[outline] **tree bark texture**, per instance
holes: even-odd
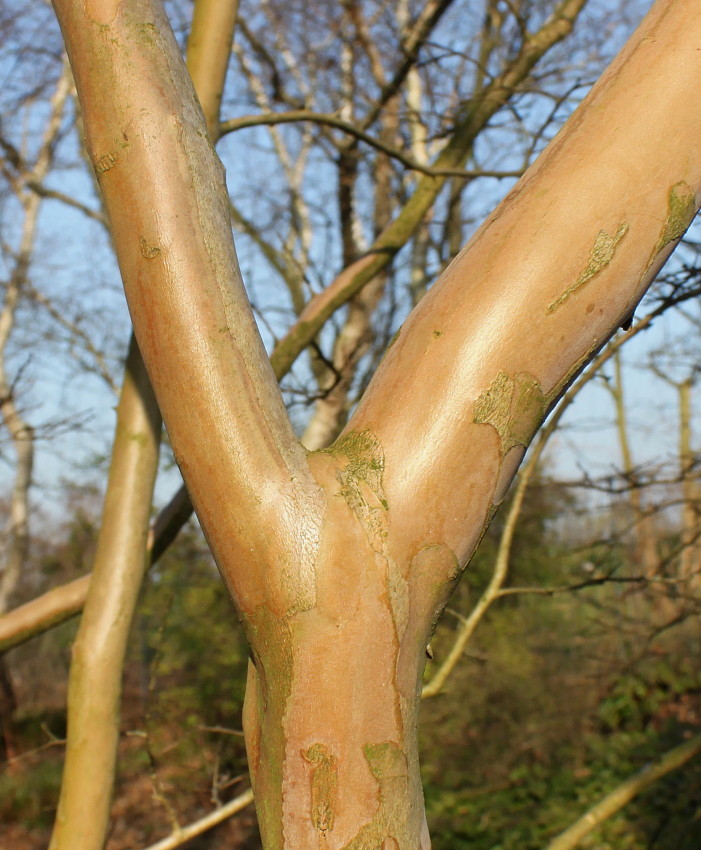
[[[418,768],[416,725],[425,647],[437,617],[503,496],[538,425],[572,378],[629,315],[696,212],[701,180],[701,111],[692,109],[701,79],[701,9],[692,4],[661,0],[564,129],[422,300],[391,346],[353,417],[331,448],[307,454],[295,438],[255,325],[236,264],[223,173],[207,139],[204,121],[161,6],[152,0],[55,0],[83,106],[90,153],[106,200],[135,329],[180,466],[215,558],[239,611],[252,650],[244,725],[263,843],[268,850],[322,847],[328,850],[425,850],[429,847]],[[564,34],[582,3],[567,2],[556,7]],[[409,204],[423,210],[430,186],[418,189]],[[456,140],[447,159],[459,166],[464,150]],[[469,137],[475,114],[460,132]],[[527,50],[543,48],[535,38]]]
[[[51,850],[98,850],[103,846],[107,829],[118,743],[122,668],[131,621],[146,564],[146,548],[150,509],[158,464],[158,455],[162,425],[159,411],[136,342],[132,337],[117,415],[117,427],[93,571],[81,623],[73,645],[68,690],[67,743],[60,797],[50,845]]]
[[[158,466],[162,419],[136,339],[132,333],[117,417],[117,427],[94,567],[78,633],[73,646],[68,695],[67,743],[61,791],[50,850],[99,850],[104,844],[107,832],[120,729],[121,679],[127,640],[147,561],[149,540],[149,518]],[[210,72],[201,79],[201,93],[210,110],[210,123],[213,133],[218,132],[219,106],[236,14],[236,5],[219,3],[214,15],[200,12],[199,6],[211,8],[210,0],[198,0],[197,44],[190,44],[190,59],[199,75]],[[207,55],[207,64],[200,61],[203,53]]]

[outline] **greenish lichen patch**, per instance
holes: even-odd
[[[260,790],[257,806],[257,816],[266,846],[280,848],[284,847],[283,824],[283,782],[286,758],[286,736],[284,722],[293,682],[293,656],[291,632],[287,621],[278,617],[265,606],[260,606],[253,614],[242,614],[242,624],[252,650],[258,679],[258,701],[257,710],[261,733],[261,757],[259,765],[251,766],[256,777],[255,783]]]
[[[336,478],[341,486],[340,494],[361,522],[375,551],[381,551],[387,536],[387,522],[386,513],[388,505],[383,489],[384,455],[380,441],[369,431],[351,432],[344,435],[329,448],[322,451],[347,460],[346,465],[336,471]]]
[[[547,307],[547,314],[551,313],[569,299],[571,295],[584,285],[607,266],[613,259],[617,245],[625,235],[630,227],[627,223],[621,223],[614,234],[610,234],[602,229],[597,234],[587,263],[574,282],[556,299]]]
[[[682,237],[695,217],[697,208],[696,199],[694,191],[685,181],[679,181],[670,188],[668,196],[668,205],[667,216],[660,235],[651,255],[648,268],[652,265],[655,259],[666,246]]]
[[[152,259],[156,257],[160,254],[160,247],[154,245],[150,245],[144,237],[140,237],[140,249],[142,256],[147,259]]]
[[[363,749],[364,754],[373,775],[380,784],[381,793],[383,780],[390,778],[406,778],[407,771],[405,755],[397,743],[393,742],[381,742],[383,743],[366,744]]]
[[[327,747],[320,743],[316,743],[301,752],[303,758],[311,765],[311,819],[315,828],[323,833],[333,830],[334,825],[337,795],[337,758],[329,752]]]
[[[137,24],[137,29],[141,37],[142,42],[154,48],[159,42],[158,34],[159,36],[158,30],[154,23],[148,22]]]
[[[94,169],[97,175],[103,174],[115,166],[117,162],[117,156],[110,152],[96,158],[94,162]]]
[[[363,751],[371,772],[379,785],[378,808],[371,821],[363,826],[350,842],[345,845],[341,850],[377,850],[384,847],[396,847],[400,850],[414,850],[407,820],[407,813],[410,809],[407,759],[400,746],[392,741],[364,745]]]
[[[546,413],[546,401],[539,382],[536,378],[525,372],[518,373],[512,378],[501,370],[494,379],[488,389],[483,392],[475,402],[473,421],[477,424],[489,424],[496,430],[500,441],[500,453],[503,458],[515,445],[527,447]]]

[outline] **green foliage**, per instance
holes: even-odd
[[[28,827],[49,826],[53,820],[55,807],[61,780],[62,764],[59,759],[45,759],[34,765],[31,769],[14,774],[0,775],[0,822],[20,821]]]
[[[684,740],[685,728],[673,715],[672,704],[650,690],[643,697],[655,697],[650,704],[658,707],[657,724],[637,713],[639,723],[632,724],[629,711],[624,714],[627,729],[588,732],[578,747],[574,741],[565,742],[556,753],[523,751],[499,784],[472,783],[470,772],[459,786],[446,790],[429,781],[426,789],[427,807],[435,850],[541,850],[551,838],[571,824],[583,812],[650,761]],[[664,778],[583,841],[580,846],[592,850],[694,850],[701,845],[701,759],[696,760]],[[631,695],[634,705],[639,706],[641,689],[622,682],[615,693]],[[676,696],[694,700],[697,725],[701,704],[698,685]],[[507,755],[502,764],[510,764]]]
[[[62,749],[59,739],[65,735],[65,718],[63,713],[46,715],[26,714],[16,721],[13,732],[24,756],[5,766],[5,770],[0,775],[0,823],[20,822],[28,828],[47,827],[52,823],[60,785],[62,769]]]
[[[680,619],[673,629],[655,627],[675,620],[669,607],[658,610],[659,596],[631,591],[625,583],[606,584],[550,597],[516,594],[497,601],[480,625],[465,658],[451,677],[445,694],[427,701],[422,710],[422,755],[428,816],[435,850],[539,850],[609,791],[701,726],[701,630],[695,618]],[[228,800],[246,779],[245,749],[239,732],[248,652],[235,612],[198,531],[188,529],[147,577],[133,630],[125,673],[122,730],[114,819],[132,830],[113,838],[115,847],[141,846],[168,832],[173,814],[183,824],[211,810],[213,799]],[[701,759],[697,759],[653,786],[581,843],[582,850],[698,850],[701,844]],[[627,575],[625,545],[574,548],[554,533],[565,496],[542,483],[535,485],[515,538],[509,580],[511,587],[573,584],[592,574]],[[17,682],[26,682],[15,717],[16,742],[21,753],[44,747],[48,740],[41,721],[57,737],[64,735],[64,714],[46,711],[60,705],[73,623],[14,652],[10,657]],[[61,746],[52,746],[22,760],[0,778],[0,820],[44,831],[52,821],[60,778]],[[490,577],[507,504],[488,533],[450,608],[467,614]],[[41,564],[63,565],[70,576],[79,564],[81,547],[89,550],[91,524],[78,519],[54,545],[41,550]],[[459,621],[451,614],[441,622],[431,645],[438,665],[452,644]],[[255,848],[253,814],[237,828]]]
[[[701,726],[701,631],[697,619],[662,602],[654,586],[648,592],[622,582],[595,584],[576,593],[559,593],[553,596],[513,595],[496,602],[479,626],[464,660],[449,679],[446,693],[426,702],[422,710],[422,755],[428,817],[435,850],[539,850],[601,798]],[[701,845],[701,759],[696,759],[653,786],[580,843],[582,850],[697,850]],[[536,489],[514,543],[509,580],[512,587],[578,584],[592,576],[626,577],[631,569],[624,544],[574,548],[552,531],[558,512],[556,492]],[[499,526],[487,536],[452,607],[466,614],[489,579],[498,543]],[[432,643],[436,665],[442,662],[460,625],[455,617],[443,620]]]

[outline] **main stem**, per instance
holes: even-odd
[[[439,598],[422,598],[410,577],[412,565],[420,574],[445,558],[440,546],[420,554],[414,563],[398,562],[392,540],[389,511],[382,491],[382,461],[379,447],[366,435],[355,435],[328,451],[310,454],[309,467],[326,494],[313,588],[296,581],[297,592],[281,611],[274,603],[264,603],[241,612],[252,650],[244,711],[244,727],[261,833],[266,850],[319,847],[325,850],[428,850],[430,843],[425,818],[417,748],[417,722],[421,675],[431,621],[430,606],[439,607],[447,593],[447,582]]]

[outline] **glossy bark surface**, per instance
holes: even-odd
[[[661,0],[570,122],[465,248],[404,325],[347,427],[330,449],[308,455],[295,439],[248,304],[236,261],[223,176],[161,5],[144,0],[75,3],[56,0],[85,115],[89,149],[106,200],[134,325],[183,475],[215,557],[243,621],[253,654],[245,712],[245,730],[264,845],[269,850],[323,847],[327,850],[427,850],[430,844],[424,818],[416,748],[416,720],[425,647],[434,621],[504,494],[537,427],[562,390],[630,313],[693,217],[701,190],[701,111],[691,110],[701,79],[701,9],[689,3]],[[582,3],[564,2],[556,8],[554,39],[566,34]],[[434,186],[423,185],[410,202],[419,209]],[[367,274],[373,255],[359,261]],[[536,37],[527,50],[544,49]]]

